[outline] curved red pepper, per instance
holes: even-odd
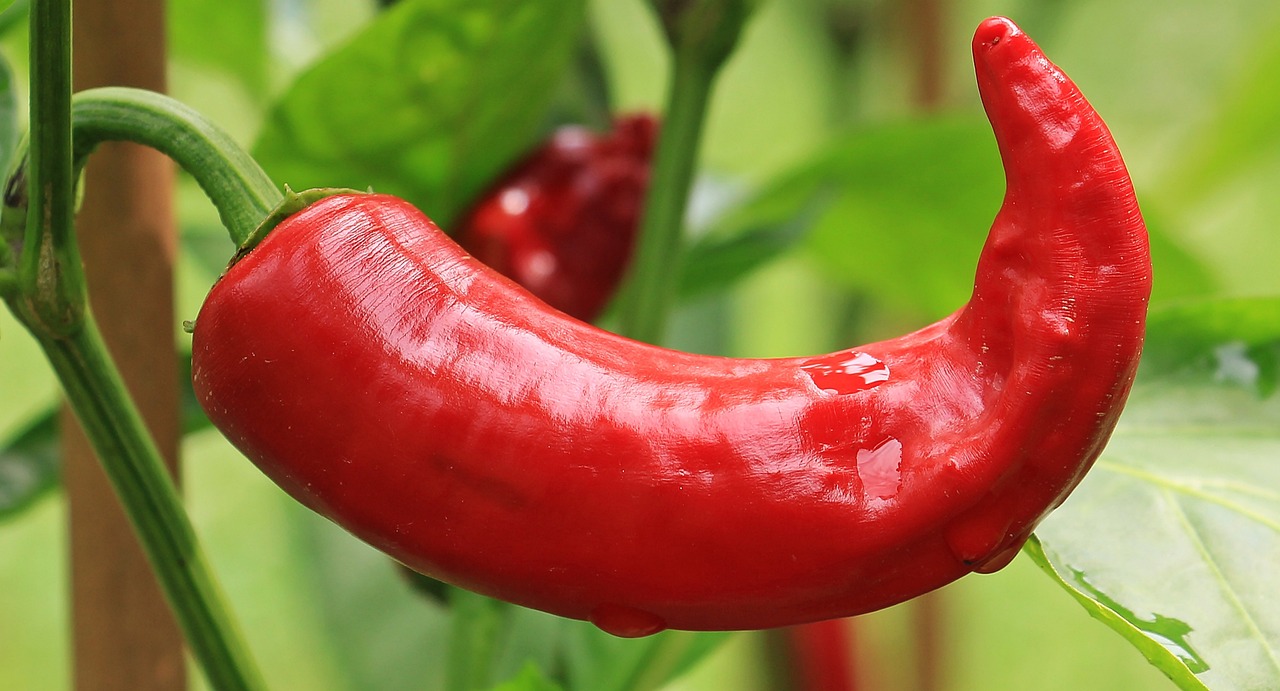
[[[479,592],[598,625],[617,635],[638,636],[662,630],[763,628],[867,612],[905,600],[974,571],[995,571],[1010,560],[1041,518],[1064,499],[1103,448],[1130,387],[1140,353],[1151,275],[1145,230],[1123,162],[1104,124],[1070,81],[1010,21],[995,17],[980,25],[973,43],[979,86],[1006,167],[1009,188],[979,262],[972,301],[949,318],[900,338],[820,356],[761,360],[692,355],[633,342],[567,318],[466,254],[407,203],[382,195],[328,197],[285,220],[214,286],[194,328],[195,390],[211,419],[260,468],[293,496],[414,569]]]
[[[456,238],[460,245],[475,257],[521,285],[549,305],[584,321],[595,320],[612,296],[630,258],[649,177],[650,161],[658,127],[656,119],[644,113],[619,116],[609,134],[598,135],[580,127],[564,127],[502,177],[460,221]]]

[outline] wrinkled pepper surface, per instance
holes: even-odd
[[[950,317],[905,336],[819,356],[775,359],[732,359],[689,354],[631,341],[565,316],[468,255],[411,205],[390,196],[357,194],[328,197],[285,219],[215,284],[194,326],[195,391],[211,419],[239,449],[291,495],[413,569],[488,595],[593,623],[620,636],[641,636],[665,629],[754,629],[860,614],[900,602],[974,572],[990,572],[1008,564],[1039,521],[1068,495],[1103,449],[1131,386],[1141,349],[1151,276],[1145,229],[1124,163],[1105,125],[1073,84],[1011,21],[996,17],[982,22],[972,42],[978,85],[1007,172],[1007,192],[978,262],[972,298]]]

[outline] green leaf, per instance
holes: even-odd
[[[679,281],[679,295],[685,299],[695,298],[724,289],[790,250],[804,239],[819,217],[826,212],[838,193],[833,185],[809,180],[802,177],[802,181],[785,181],[742,208],[736,210],[719,220],[712,231],[695,239],[686,250]]]
[[[30,7],[30,0],[14,0],[2,11],[0,11],[0,36],[6,34],[12,29],[21,25],[27,21]]]
[[[690,292],[700,292],[735,279],[799,242],[827,277],[848,288],[866,292],[893,308],[911,310],[934,319],[950,312],[967,300],[973,282],[972,261],[957,261],[958,256],[976,258],[1003,195],[1003,175],[989,126],[979,117],[952,117],[889,123],[860,129],[835,140],[819,154],[771,183],[745,205],[723,219],[691,249],[690,269],[703,275],[686,283]]]
[[[403,567],[398,568],[417,594],[435,604],[447,603],[451,621],[445,645],[444,685],[448,689],[468,690],[488,687],[495,684],[502,689],[508,684],[527,684],[533,681],[529,669],[537,671],[537,683],[551,684],[550,688],[560,688],[551,683],[544,671],[558,669],[563,652],[564,631],[569,627],[587,625],[470,592],[413,572]]]
[[[579,40],[584,17],[584,0],[530,3],[517,0],[405,0],[378,16],[350,42],[304,73],[268,116],[255,155],[277,182],[295,188],[345,186],[399,195],[413,202],[444,227],[538,133],[549,104]]]
[[[1154,183],[1149,188],[1152,197],[1177,225],[1179,231],[1213,269],[1228,294],[1277,294],[1280,290],[1280,277],[1271,267],[1280,246],[1272,221],[1280,212],[1280,204],[1271,192],[1280,182],[1280,130],[1275,124],[1280,114],[1280,95],[1274,87],[1280,76],[1280,27],[1275,3],[1249,2],[1236,9],[1242,15],[1211,36],[1219,50],[1204,51],[1168,35],[1161,39],[1165,45],[1183,45],[1178,61],[1194,55],[1190,71],[1168,63],[1149,73],[1161,89],[1167,94],[1184,92],[1185,113],[1172,119],[1162,114],[1158,120],[1174,123],[1176,141],[1167,135],[1155,147]],[[1155,114],[1168,111],[1130,92],[1127,104],[1141,103],[1143,109]],[[1203,12],[1207,6],[1184,8],[1178,14]],[[1175,21],[1174,25],[1187,27],[1195,24]],[[1148,127],[1147,138],[1160,127]],[[1162,78],[1178,77],[1161,85]],[[1211,35],[1199,29],[1197,35]]]
[[[866,292],[891,307],[910,309],[934,319],[957,309],[970,295],[973,279],[973,265],[1003,196],[1003,172],[988,124],[974,117],[895,123],[857,132],[834,145],[826,164],[826,184],[836,184],[839,194],[813,227],[808,244],[810,254],[832,279]]]
[[[1275,585],[1280,577],[1280,422],[1280,298],[1193,303],[1152,315],[1149,327],[1147,353],[1121,423],[1101,459],[1067,502],[1041,525],[1029,552],[1091,613],[1130,641],[1182,688],[1245,689],[1280,688],[1280,603]]]
[[[508,610],[505,627],[494,651],[491,666],[491,678],[497,680],[509,677],[530,666],[535,666],[554,679],[560,680],[566,633],[570,628],[591,626],[585,623],[566,619],[539,611],[508,604],[504,605]]]
[[[1256,174],[1259,168],[1272,167],[1280,150],[1280,132],[1275,125],[1280,113],[1280,95],[1273,86],[1280,77],[1280,28],[1273,26],[1256,31],[1258,37],[1251,42],[1241,41],[1246,56],[1238,60],[1238,67],[1227,74],[1231,78],[1226,87],[1207,104],[1210,117],[1203,118],[1174,163],[1166,168],[1161,192],[1169,197],[1171,203],[1192,204],[1235,184],[1241,177]]]
[[[1168,222],[1165,215],[1157,205],[1142,198],[1143,211],[1148,229],[1153,270],[1153,292],[1152,299],[1154,304],[1165,304],[1189,298],[1203,298],[1221,291],[1217,281],[1203,259],[1187,249],[1176,237],[1172,224]]]
[[[266,91],[269,61],[267,37],[268,3],[264,0],[173,0],[166,5],[167,20],[171,51],[175,59],[230,73],[253,94],[260,95]]]
[[[450,623],[447,609],[436,601],[420,597],[404,579],[400,567],[373,548],[357,540],[336,525],[288,498],[283,506],[288,516],[288,530],[296,531],[296,550],[291,561],[302,566],[296,574],[281,573],[280,577],[296,579],[296,590],[316,599],[310,604],[309,615],[317,617],[318,635],[327,641],[323,649],[314,649],[309,653],[325,657],[325,664],[341,671],[342,679],[328,687],[336,689],[374,689],[419,688],[442,689],[447,656],[446,644]],[[245,471],[256,475],[256,467]],[[308,688],[288,685],[281,688]]]
[[[928,318],[939,318],[961,306],[971,294],[974,264],[1004,194],[1004,174],[988,123],[977,117],[949,117],[884,124],[859,130],[840,138],[817,156],[770,183],[751,200],[720,219],[708,234],[692,242],[681,281],[681,293],[687,298],[720,289],[795,246],[803,246],[819,268],[836,283],[868,294],[892,308],[911,310]],[[1147,212],[1153,258],[1157,268],[1156,300],[1206,294],[1213,284],[1208,271],[1165,232],[1158,213]]]
[[[486,688],[496,683],[500,689],[511,683],[524,684],[531,668],[537,670],[539,683],[582,691],[637,691],[655,689],[685,673],[718,647],[728,635],[717,633],[666,632],[640,639],[625,639],[606,634],[587,622],[572,620],[496,600],[451,586],[439,584],[446,594],[452,620],[447,645],[445,688],[454,689]],[[433,601],[439,600],[436,587],[422,594]]]
[[[58,484],[60,467],[58,453],[56,415],[52,411],[32,422],[0,447],[0,520],[16,515]]]
[[[538,670],[539,679],[578,691],[641,691],[658,688],[686,672],[717,648],[728,634],[713,633],[667,632],[640,639],[624,639],[607,634],[587,622],[571,620],[485,597],[447,585],[452,619],[447,648],[446,689],[486,688],[501,681],[526,676],[530,668]]]

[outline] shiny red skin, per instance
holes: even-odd
[[[776,359],[730,359],[677,352],[612,335],[557,312],[468,255],[408,203],[383,195],[331,196],[290,217],[232,267],[212,290],[194,326],[195,392],[215,426],[292,496],[414,569],[478,592],[595,624],[620,636],[646,635],[667,627],[693,630],[766,628],[867,612],[909,599],[974,571],[994,571],[1011,559],[1040,519],[1067,496],[1102,450],[1130,388],[1140,353],[1151,277],[1145,230],[1124,164],[1109,132],[1076,88],[1009,20],[993,17],[979,26],[973,44],[979,86],[1008,174],[1008,192],[979,261],[972,300],[953,316],[906,336],[824,356]]]
[[[595,134],[582,127],[564,127],[502,177],[461,220],[455,237],[466,251],[510,278],[553,307],[584,321],[592,321],[602,312],[615,291],[632,254],[645,195],[658,126],[656,119],[644,113],[619,116],[609,134]]]

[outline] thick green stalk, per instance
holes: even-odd
[[[69,0],[36,0],[31,11],[31,59],[32,81],[30,101],[30,157],[27,173],[27,191],[26,226],[17,260],[19,268],[18,282],[23,298],[20,308],[27,326],[41,337],[55,337],[78,328],[85,310],[85,284],[77,246],[73,239],[74,198],[70,109],[71,77],[71,10]]]
[[[192,650],[212,687],[221,690],[248,690],[265,688],[229,618],[223,600],[175,489],[164,468],[163,459],[144,426],[103,343],[91,316],[87,316],[83,327],[65,338],[41,339],[41,344],[63,387],[75,413],[134,526]]]
[[[55,249],[53,266],[29,264],[29,252],[23,251],[19,293],[9,301],[42,344],[96,453],[140,539],[193,652],[215,689],[261,689],[263,685],[239,634],[231,624],[223,600],[159,454],[134,407],[83,304],[83,274],[69,225],[66,234],[55,235],[50,227],[36,229],[37,247]],[[167,154],[193,175],[218,209],[233,241],[240,246],[283,197],[262,170],[230,137],[190,108],[160,94],[136,89],[106,88],[87,91],[62,102],[70,117],[65,150],[67,180],[82,168],[91,152],[103,141],[130,141],[147,145]],[[49,283],[24,280],[41,270],[72,279],[67,285],[79,285],[81,304],[76,323],[55,332],[30,319],[39,313],[24,306],[48,302]],[[34,219],[37,199],[18,195],[4,203],[6,219],[20,213],[23,202],[30,204],[29,218]],[[33,177],[47,164],[34,133],[28,174]],[[62,208],[69,214],[73,206],[69,196],[63,206],[45,205],[41,219]],[[31,238],[33,219],[28,221],[27,238]]]
[[[1,288],[11,309],[37,339],[57,373],[69,401],[137,533],[194,654],[214,689],[248,690],[264,687],[233,626],[161,457],[106,350],[87,307],[85,279],[74,234],[74,174],[95,143],[111,137],[134,138],[125,124],[121,131],[88,129],[81,148],[73,150],[70,47],[71,9],[69,0],[35,0],[31,14],[31,129],[27,161],[7,187],[0,222],[0,238],[10,250]],[[266,212],[254,215],[255,210],[272,202],[260,170],[233,145],[227,149],[232,166],[246,170],[222,180],[205,170],[202,183],[219,191],[220,211],[246,236]],[[103,115],[89,106],[81,123],[132,121],[146,132],[137,136],[169,153],[192,157],[182,162],[215,169],[225,164],[202,154],[217,137],[207,132],[183,139],[183,127],[165,129],[158,117]]]

